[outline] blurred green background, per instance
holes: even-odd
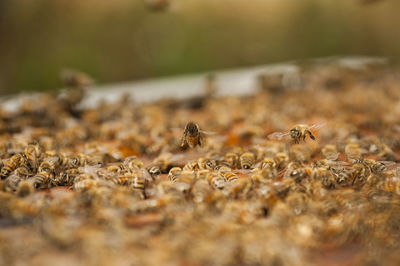
[[[49,90],[60,87],[59,73],[62,68],[73,68],[89,73],[100,83],[105,83],[172,75],[306,58],[336,55],[371,55],[388,56],[395,59],[400,56],[400,0],[385,0],[363,5],[361,0],[226,0],[172,0],[171,7],[164,12],[150,10],[143,0],[84,0],[0,0],[0,94],[6,94],[20,91]]]

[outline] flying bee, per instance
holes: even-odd
[[[225,154],[222,160],[222,164],[227,166],[233,169],[238,168],[239,164],[239,157],[236,153],[232,152],[229,152]]]
[[[249,169],[254,165],[255,161],[255,155],[253,153],[249,152],[242,153],[239,159],[241,168],[244,169]]]
[[[186,126],[185,127],[183,135],[181,142],[181,147],[185,149],[189,146],[190,148],[194,148],[197,146],[202,146],[204,141],[205,135],[213,134],[212,132],[208,132],[200,130],[199,126],[196,123],[192,122],[188,122]]]
[[[198,164],[200,170],[210,169],[214,169],[216,167],[216,163],[215,160],[210,159],[206,158],[200,158],[197,160]]]
[[[24,163],[25,161],[25,157],[20,154],[19,153],[14,155],[5,161],[2,169],[1,170],[0,175],[1,179],[3,179],[5,178],[18,167]]]
[[[307,135],[313,140],[315,140],[315,138],[311,131],[312,130],[317,130],[325,126],[327,122],[321,122],[323,123],[316,124],[309,126],[305,124],[300,124],[295,126],[289,130],[284,132],[275,132],[269,135],[268,136],[269,139],[276,140],[280,140],[284,137],[289,135],[294,141],[296,145],[297,144],[300,143],[300,139],[304,141],[307,136]]]
[[[168,179],[173,182],[175,182],[180,174],[181,174],[182,170],[180,167],[175,167],[171,168],[168,175]]]
[[[143,168],[144,166],[143,162],[138,158],[135,156],[130,156],[125,159],[123,165],[124,163],[125,168],[129,171],[135,171],[135,170]]]

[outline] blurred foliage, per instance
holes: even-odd
[[[89,73],[100,83],[137,79],[267,63],[304,58],[351,54],[360,55],[377,55],[398,58],[400,54],[400,33],[398,29],[400,2],[395,0],[378,1],[374,4],[362,5],[361,1],[339,0],[311,0],[307,1],[279,0],[254,0],[250,1],[236,0],[225,1],[205,0],[172,0],[171,8],[164,12],[151,12],[142,1],[114,0],[88,0],[84,1],[74,0],[1,0],[0,5],[0,93],[35,90],[49,90],[60,87],[59,72],[64,68],[75,68]]]

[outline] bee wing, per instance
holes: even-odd
[[[284,137],[290,134],[290,131],[285,131],[287,132],[275,132],[268,135],[268,138],[272,140],[280,140]]]
[[[326,122],[322,122],[320,123],[314,124],[311,126],[309,126],[309,129],[316,129],[314,130],[319,129],[323,127],[328,123]]]
[[[201,130],[199,131],[201,134],[208,135],[216,135],[217,133],[216,132],[206,131]]]
[[[337,157],[341,154],[338,152],[337,153],[333,153],[328,155],[326,158],[330,161],[335,161],[339,158]]]
[[[398,164],[396,162],[392,161],[376,161],[383,164],[387,166],[392,166]]]
[[[141,168],[139,173],[144,179],[149,180],[153,180],[152,176],[150,174],[147,169],[143,168]]]

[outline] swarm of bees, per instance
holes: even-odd
[[[309,68],[298,74],[302,84],[301,89],[294,90],[279,83],[279,93],[270,86],[263,86],[251,96],[221,96],[209,91],[210,77],[205,77],[205,94],[195,100],[200,103],[195,109],[183,100],[165,99],[149,103],[138,103],[125,98],[113,103],[104,103],[89,109],[79,108],[79,102],[84,94],[76,98],[76,83],[72,84],[73,77],[68,75],[69,87],[58,95],[44,95],[36,103],[25,101],[15,113],[0,112],[0,188],[0,265],[24,264],[28,261],[38,265],[57,264],[111,265],[127,263],[137,265],[191,264],[196,265],[292,265],[375,264],[396,265],[400,264],[400,191],[399,140],[400,110],[397,106],[400,100],[399,79],[393,70],[384,67],[357,71],[342,69],[336,73],[346,73],[336,87],[325,86],[327,75],[316,75],[324,67],[319,64],[318,69]],[[375,79],[367,78],[373,70]]]

